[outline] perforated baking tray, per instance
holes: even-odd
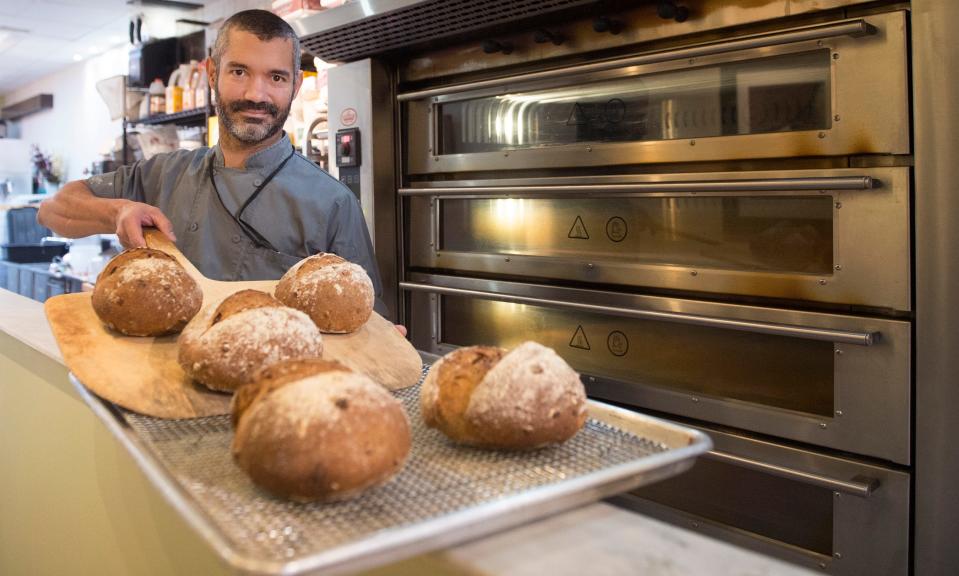
[[[511,453],[465,448],[452,444],[438,431],[423,426],[419,411],[419,385],[396,393],[409,415],[412,431],[412,450],[404,469],[391,482],[350,501],[331,504],[298,504],[275,498],[257,489],[233,462],[230,452],[232,433],[229,415],[181,420],[158,419],[129,412],[91,394],[71,375],[80,395],[126,447],[156,487],[231,567],[243,573],[268,574],[340,573],[369,568],[469,540],[617,494],[686,470],[712,443],[703,433],[590,400],[590,416],[584,429],[566,444],[533,452]]]

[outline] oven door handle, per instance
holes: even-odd
[[[851,480],[840,480],[808,472],[802,471],[713,450],[706,453],[703,457],[717,461],[770,474],[775,476],[808,484],[864,498],[869,497],[879,487],[880,483],[877,479],[867,478],[859,476]]]
[[[399,282],[400,288],[410,291],[417,291],[449,295],[478,297],[513,303],[527,304],[648,320],[662,321],[764,334],[838,343],[869,346],[879,341],[881,335],[879,331],[862,332],[720,318],[678,313],[605,306],[583,303],[497,293],[411,282]]]
[[[489,195],[522,197],[540,195],[568,195],[589,194],[594,196],[598,194],[611,195],[642,193],[686,193],[780,191],[849,190],[867,190],[879,187],[880,183],[877,179],[867,176],[840,176],[836,177],[781,178],[742,180],[722,180],[604,184],[532,185],[510,186],[433,187],[429,188],[400,188],[397,193],[402,196],[477,196]]]
[[[783,32],[773,32],[744,36],[739,39],[705,43],[675,50],[668,50],[631,57],[536,72],[517,77],[497,78],[398,94],[397,101],[409,101],[470,91],[479,89],[503,87],[512,82],[528,82],[649,64],[718,55],[736,51],[769,47],[840,36],[859,37],[873,34],[878,30],[860,17],[831,23],[810,25]]]

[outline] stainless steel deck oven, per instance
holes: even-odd
[[[933,574],[958,554],[938,534],[953,521],[933,518],[925,510],[945,506],[952,488],[938,476],[958,469],[935,451],[939,426],[957,421],[940,401],[949,397],[952,335],[942,332],[957,316],[944,283],[957,278],[945,250],[957,227],[928,223],[951,205],[942,146],[956,154],[956,138],[933,109],[959,92],[935,71],[959,57],[959,50],[936,33],[959,9],[947,2],[766,1],[611,2],[481,1],[360,2],[301,21],[304,45],[331,60],[349,61],[340,73],[370,78],[372,84],[337,97],[331,85],[331,118],[353,119],[357,110],[368,110],[362,137],[378,146],[364,151],[373,169],[362,177],[364,208],[375,229],[378,258],[393,269],[396,317],[409,325],[416,348],[437,354],[470,344],[512,345],[531,338],[553,347],[582,373],[590,396],[697,425],[713,437],[717,448],[683,477],[621,497],[619,503],[833,574]],[[922,372],[923,358],[937,369]]]

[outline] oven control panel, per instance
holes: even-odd
[[[358,199],[360,198],[360,171],[361,159],[360,132],[358,128],[346,128],[337,131],[335,137],[335,163],[339,170],[339,180],[352,190]]]

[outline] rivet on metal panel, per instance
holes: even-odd
[[[836,410],[835,412],[835,416],[840,417],[844,414],[843,413],[842,410]]]
[[[843,354],[843,350],[838,348],[835,350],[835,354],[840,356]]]
[[[696,140],[690,140],[689,143],[690,146],[695,146],[696,144]]]
[[[595,383],[596,379],[595,377],[591,376],[588,377],[589,382],[594,383]]]
[[[428,152],[432,153],[433,150],[431,146],[429,149],[428,147]]]
[[[698,276],[698,271],[694,270],[693,270],[690,272],[691,276]]]
[[[698,397],[690,397],[690,400],[695,403],[698,403],[699,400]]]
[[[592,150],[591,146],[587,145],[586,147],[586,151],[589,152],[593,151]]]
[[[817,136],[818,136],[819,139],[823,139],[826,137],[826,133],[824,132],[819,132]]]
[[[506,157],[510,156],[509,155],[509,153],[508,152],[504,152],[503,156]]]
[[[697,528],[699,527],[699,523],[697,522],[693,522],[691,523],[692,527]]]
[[[435,156],[433,157],[434,161],[438,161],[439,160],[438,156]]]
[[[826,570],[826,564],[823,562],[822,562],[818,564],[819,568],[824,570],[825,568]]]
[[[842,270],[842,266],[840,265],[835,265],[835,269],[836,271],[840,271]]]
[[[820,285],[826,285],[827,281],[824,279],[820,279],[819,282]]]
[[[836,202],[835,204],[835,208],[837,209],[841,209],[842,207],[842,203],[840,202]]]
[[[833,119],[834,119],[835,123],[836,122],[840,121],[840,115],[836,114]]]
[[[823,46],[823,42],[824,41],[821,40],[817,41],[817,46]]]
[[[507,257],[505,258],[505,262],[510,262],[511,260],[511,258]]]
[[[836,498],[841,498],[841,493],[837,491],[836,492],[835,490],[834,495]]]
[[[833,53],[832,57],[834,60],[838,60],[839,58],[840,57],[838,52],[834,53]]]
[[[841,559],[842,558],[842,554],[839,552],[834,552],[833,556],[837,559]]]
[[[587,263],[586,266],[586,268],[590,270],[594,269],[594,264],[592,263]]]
[[[695,59],[691,58],[688,60],[688,64],[691,65],[693,65],[695,61]]]
[[[432,242],[429,242],[429,246],[432,247],[434,246],[434,242],[430,241]]]
[[[819,422],[819,427],[822,429],[827,429],[827,424],[823,422],[821,422],[820,424]]]

